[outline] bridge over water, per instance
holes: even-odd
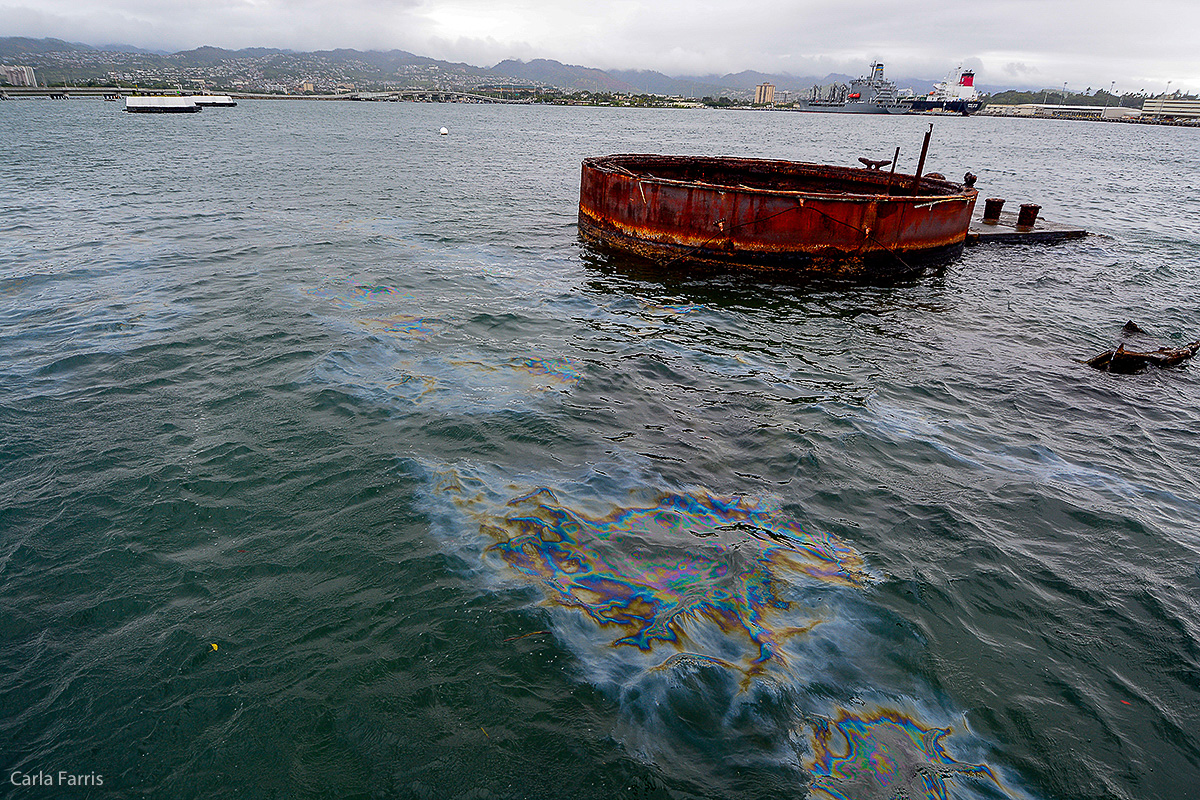
[[[446,102],[530,104],[532,100],[501,97],[461,91],[441,90],[405,89],[375,92],[360,92],[320,95],[288,95],[242,92],[218,92],[236,99],[282,99],[319,100]],[[177,96],[185,93],[175,89],[135,89],[120,87],[3,87],[0,91],[0,99],[13,99],[21,97],[47,97],[55,99],[68,99],[72,97],[122,97],[134,95]],[[199,94],[192,91],[185,94]]]

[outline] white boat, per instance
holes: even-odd
[[[197,105],[205,107],[233,107],[238,104],[229,95],[195,95],[191,97]]]
[[[201,108],[192,97],[178,96],[131,96],[125,98],[125,108],[126,112],[149,113],[190,113],[199,112]]]

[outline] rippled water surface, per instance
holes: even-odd
[[[1040,203],[1044,217],[1084,225],[1095,235],[1059,246],[973,247],[944,270],[894,286],[799,285],[740,276],[662,273],[584,248],[575,229],[580,160],[613,151],[756,156],[845,164],[902,150],[900,168],[911,172],[928,119],[730,112],[259,101],[193,115],[130,115],[97,100],[0,102],[0,387],[0,759],[5,797],[48,797],[76,774],[91,797],[666,798],[1168,798],[1188,796],[1200,781],[1200,465],[1197,364],[1118,377],[1078,363],[1121,341],[1121,325],[1134,319],[1164,346],[1200,339],[1200,139],[1189,129],[981,118],[936,120],[928,170],[978,174],[981,196]]]

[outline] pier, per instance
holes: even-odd
[[[981,217],[972,220],[965,240],[968,245],[988,243],[1023,244],[1058,242],[1086,237],[1089,233],[1084,229],[1070,225],[1051,222],[1043,219],[1036,219],[1031,226],[1018,225],[1019,215],[1011,212],[1000,212],[996,222],[987,222]]]

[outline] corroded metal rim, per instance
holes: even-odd
[[[924,198],[974,197],[975,191],[957,183],[927,175],[921,177],[917,194],[911,192],[914,175],[876,170],[780,160],[713,157],[669,156],[649,154],[615,154],[585,159],[582,167],[606,174],[630,176],[644,182],[693,186],[720,190],[820,198],[827,200],[858,202],[881,195],[913,199]],[[824,191],[818,188],[799,188],[799,184],[833,180],[859,188],[859,191]],[[671,177],[662,171],[685,169],[712,177],[725,173],[727,180],[706,180],[701,178]],[[755,186],[736,179],[763,175],[768,174],[780,179],[780,186]],[[785,188],[788,181],[796,182],[798,188]]]
[[[871,170],[775,160],[629,154],[588,158],[582,165],[579,214],[580,235],[593,244],[628,252],[663,263],[694,262],[740,267],[844,275],[858,278],[917,271],[928,259],[941,259],[962,250],[977,194],[974,189],[936,177],[921,177]]]

